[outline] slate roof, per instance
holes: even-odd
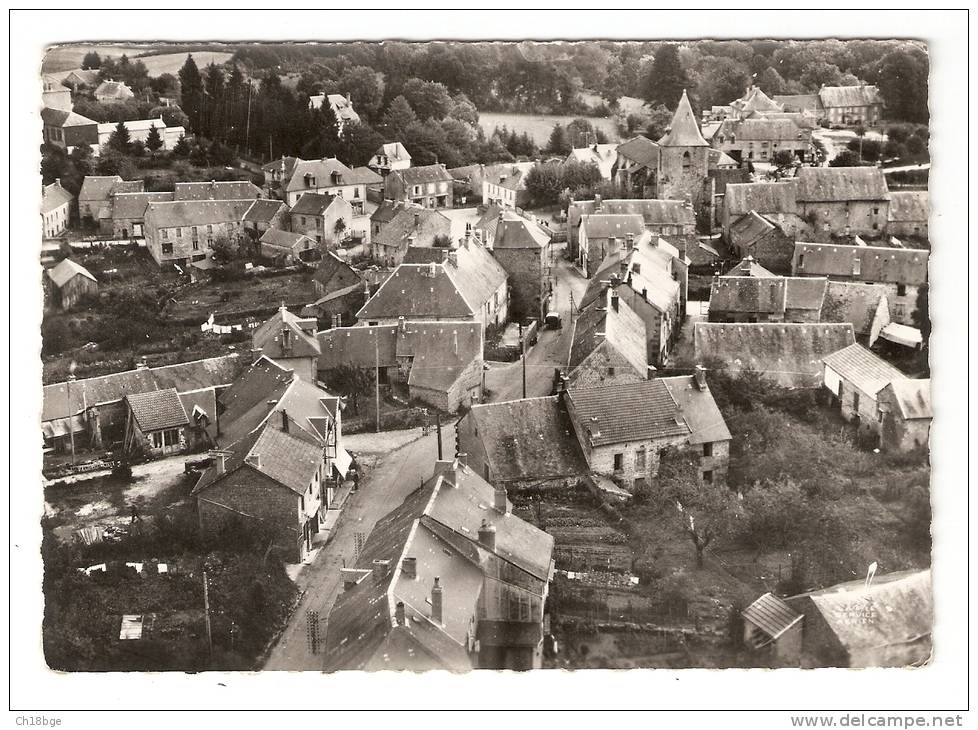
[[[228,385],[233,381],[241,369],[242,363],[237,353],[218,357],[154,368],[138,369],[91,378],[77,380],[69,384],[64,382],[44,386],[42,421],[54,420],[78,413],[85,407],[118,402],[128,394],[173,387],[182,393],[209,387]]]
[[[493,249],[535,249],[546,248],[550,243],[550,235],[537,224],[511,213],[504,213],[498,222],[493,243]]]
[[[294,372],[263,356],[247,367],[219,396],[221,437],[224,443],[233,443],[254,430],[267,416],[271,409],[269,403],[279,401],[293,381]]]
[[[255,199],[250,206],[242,218],[243,221],[254,222],[271,222],[283,207],[287,208],[284,202],[277,200]]]
[[[881,299],[887,299],[887,289],[884,285],[850,282],[828,281],[821,316],[821,322],[848,322],[852,324],[855,332],[859,334],[868,334]]]
[[[926,222],[929,217],[929,193],[925,191],[895,191],[890,193],[890,204],[888,214],[888,220],[892,222]]]
[[[930,379],[920,379],[898,378],[891,381],[886,387],[891,390],[903,418],[907,420],[918,419],[928,419],[933,418]]]
[[[73,196],[58,183],[56,182],[43,187],[41,212],[43,214],[51,212],[73,201]]]
[[[513,567],[501,571],[502,583],[514,581],[541,600],[550,569],[554,538],[511,514],[503,516],[492,507],[494,489],[464,464],[440,462],[435,475],[407,497],[404,502],[379,521],[364,545],[355,567],[375,571],[351,589],[339,594],[329,616],[325,664],[328,672],[342,669],[377,670],[384,669],[420,671],[433,668],[463,671],[473,667],[466,650],[471,618],[476,618],[485,578],[482,567],[488,551],[477,542],[478,529],[484,519],[492,522],[496,529],[494,556]],[[442,625],[434,625],[427,605],[436,575],[440,578],[446,595]],[[401,560],[406,556],[417,557],[416,578],[403,576]],[[403,603],[406,622],[399,626],[395,619],[395,604]],[[530,622],[539,627],[543,615],[532,615]],[[378,566],[378,561],[389,561],[386,569]]]
[[[797,94],[793,95],[773,95],[773,100],[782,106],[786,112],[797,111],[801,112],[806,111],[820,112],[822,109],[822,104],[818,94]]]
[[[597,387],[571,388],[566,392],[571,405],[572,417],[576,419],[580,428],[588,434],[593,447],[632,441],[643,441],[687,435],[691,432],[667,386],[659,378],[632,383],[623,383]]]
[[[251,200],[188,200],[168,202],[151,202],[147,205],[144,215],[146,222],[160,228],[186,227],[234,221],[240,221],[251,205]]]
[[[598,167],[602,175],[606,179],[610,177],[612,168],[617,159],[617,144],[596,144],[581,148],[573,148],[566,159],[566,162],[575,162],[587,164],[593,164]]]
[[[821,311],[826,293],[828,280],[820,277],[785,277],[786,290],[785,305],[787,309]]]
[[[146,433],[188,425],[189,419],[175,387],[159,390],[127,394],[125,399],[141,432]]]
[[[743,618],[764,632],[768,638],[773,640],[778,638],[786,631],[804,618],[804,615],[796,611],[779,598],[770,593],[766,593],[757,599],[741,612]]]
[[[44,125],[64,128],[82,126],[92,126],[97,128],[98,123],[72,111],[57,110],[49,107],[45,107],[41,109],[41,117]]]
[[[526,176],[536,163],[508,163],[490,166],[484,169],[483,182],[495,185],[515,192],[524,188]]]
[[[105,96],[120,100],[130,98],[134,96],[133,92],[125,83],[116,81],[103,81],[95,90],[96,97]]]
[[[725,193],[724,204],[732,216],[738,216],[745,215],[753,211],[762,214],[785,213],[795,214],[797,210],[797,183],[794,179],[790,181],[767,183],[743,183],[727,184]]]
[[[363,280],[363,275],[331,251],[325,251],[313,275],[313,280],[319,283],[323,288],[324,294],[350,286],[362,284]]]
[[[285,307],[281,307],[275,314],[254,331],[252,338],[252,346],[271,359],[285,358],[319,357],[319,344],[315,334],[315,321],[303,319],[289,312]],[[290,333],[291,347],[285,348],[282,341],[283,330],[287,328]]]
[[[55,266],[45,271],[56,287],[61,288],[69,281],[78,275],[86,277],[93,281],[97,281],[95,277],[85,268],[76,262],[70,259],[64,259]]]
[[[527,479],[547,479],[588,475],[589,469],[565,407],[558,396],[552,396],[496,403],[473,405],[468,416],[475,424],[477,435],[484,447],[494,482]]]
[[[726,120],[721,126],[719,133],[727,138],[734,134],[736,141],[775,141],[779,142],[790,141],[794,142],[807,137],[792,119],[751,118],[740,120]]]
[[[715,278],[711,286],[710,299],[710,310],[737,313],[783,313],[785,308],[785,297],[786,287],[784,277],[728,276]]]
[[[83,183],[78,196],[79,201],[102,200],[107,200],[116,183],[122,182],[122,178],[118,175],[108,176],[95,176],[89,175],[84,177]]]
[[[645,224],[642,216],[636,214],[620,215],[613,215],[602,213],[593,213],[588,215],[583,215],[581,219],[581,234],[589,238],[609,238],[614,237],[624,240],[630,232],[635,238],[645,232]]]
[[[727,167],[734,168],[739,167],[739,163],[734,159],[721,150],[711,148],[708,152],[708,163],[710,168]],[[717,192],[723,192],[722,189]]]
[[[823,358],[854,343],[852,324],[768,323],[756,323],[744,324],[696,322],[694,326],[694,346],[696,363],[705,364],[720,361],[731,371],[752,370],[793,385],[815,387],[821,383]]]
[[[601,350],[610,356],[612,352],[617,353],[633,368],[635,378],[645,378],[647,369],[646,346],[642,321],[628,306],[623,300],[619,300],[619,311],[615,313],[608,303],[610,296],[610,291],[603,301],[599,300],[586,309],[582,309],[574,326],[573,336],[568,363],[571,379],[575,377],[575,370],[584,363],[592,353]]]
[[[258,241],[263,244],[292,251],[298,246],[311,249],[318,248],[318,244],[307,235],[273,228],[269,228],[262,235]],[[311,244],[307,248],[305,245],[306,243]]]
[[[288,157],[284,156],[279,159],[272,161],[263,165],[262,170],[266,172],[281,172],[284,166],[284,179],[288,179],[291,175],[293,171],[298,158],[294,157]]]
[[[883,104],[878,88],[873,85],[859,85],[857,86],[842,86],[834,87],[824,86],[819,90],[818,95],[822,106],[826,108],[837,107],[859,107]]]
[[[731,244],[737,247],[748,247],[775,230],[776,226],[770,221],[752,209],[745,215],[736,220],[730,227],[729,235]]]
[[[235,200],[247,200],[251,201],[262,197],[262,190],[249,181],[212,181],[208,182],[176,182],[174,188],[174,201]]]
[[[730,106],[745,115],[759,111],[781,111],[783,107],[766,95],[759,87],[751,86],[747,90],[743,96],[730,103]]]
[[[354,171],[335,157],[316,160],[308,160],[296,159],[294,166],[285,188],[287,192],[310,189],[305,182],[305,175],[309,174],[316,179],[315,189],[333,187],[341,185],[354,184],[348,181]],[[341,176],[340,181],[334,183],[331,176],[335,172]]]
[[[913,285],[925,284],[927,280],[929,251],[922,249],[903,249],[869,246],[852,246],[848,245],[796,242],[794,249],[794,267],[797,273],[807,275],[837,276],[872,282],[883,282]],[[854,273],[857,259],[859,263],[859,274]],[[804,255],[803,266],[799,260]]]
[[[431,246],[436,236],[442,235],[449,236],[451,232],[451,220],[441,212],[412,205],[402,207],[394,212],[393,216],[372,239],[372,244],[388,247],[403,248],[407,243],[408,236],[414,235],[414,244],[418,246]]]
[[[789,605],[805,608],[806,618],[808,613],[807,601],[819,614],[845,650],[854,666],[899,667],[922,664],[931,658],[931,634],[934,620],[931,570],[908,571],[875,577],[869,587],[861,579],[788,599]],[[873,617],[871,620],[853,620],[853,616]]]
[[[411,156],[401,142],[397,141],[382,144],[374,154],[389,157],[390,162],[397,162],[405,160],[412,160]]]
[[[617,149],[618,155],[627,159],[632,165],[643,167],[656,167],[659,157],[659,148],[657,144],[645,136],[640,135],[627,140],[620,144]]]
[[[601,204],[601,214],[610,215],[641,215],[646,226],[667,225],[695,225],[695,213],[681,201],[653,199],[614,199],[612,200],[603,200]],[[568,210],[568,227],[577,227],[582,216],[595,214],[596,201],[574,201]]]
[[[308,192],[301,195],[291,210],[291,215],[303,215],[318,216],[323,214],[338,196]]]
[[[758,264],[754,258],[748,255],[728,271],[724,276],[731,277],[741,276],[760,277],[776,277],[773,273]]]
[[[889,200],[889,193],[885,177],[881,169],[873,167],[802,167],[796,172],[797,188],[797,201],[804,202],[874,201],[881,200]]]
[[[698,123],[690,105],[685,89],[675,111],[670,127],[667,132],[658,142],[659,147],[680,147],[709,146],[701,134]]]
[[[440,182],[449,182],[453,180],[451,175],[443,164],[433,164],[431,165],[421,166],[392,171],[391,174],[399,176],[406,185],[413,185]]]
[[[147,207],[152,202],[172,202],[174,197],[172,192],[159,192],[141,193],[128,193],[112,194],[112,218],[117,220],[144,219]]]
[[[823,360],[826,366],[832,368],[839,376],[867,394],[874,395],[886,385],[895,379],[905,379],[903,373],[859,344],[852,344],[847,347],[825,356]]]
[[[396,215],[400,209],[404,207],[404,203],[387,200],[384,200],[374,211],[370,217],[370,222],[385,224],[392,220]]]
[[[411,368],[408,378],[409,386],[445,392],[449,390],[473,361],[482,357],[483,337],[481,324],[472,322],[422,321],[418,322],[405,321],[403,329],[396,325],[343,327],[318,332],[320,352],[317,369],[325,371],[345,365],[355,367],[374,368],[379,361],[379,367],[393,367],[399,364],[398,358],[411,357]]]
[[[671,396],[678,406],[690,432],[689,441],[693,445],[731,440],[732,436],[708,386],[703,389],[698,388],[694,375],[656,378],[667,387]]]

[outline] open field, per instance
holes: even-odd
[[[518,114],[502,113],[480,112],[480,123],[488,135],[492,132],[494,128],[505,126],[510,130],[514,130],[520,134],[526,131],[539,146],[545,146],[555,124],[559,123],[565,126],[576,118],[583,118],[590,122],[595,128],[603,130],[610,141],[617,141],[619,137],[614,118],[590,117],[580,117],[561,115]]]
[[[149,56],[138,59],[146,66],[150,77],[155,77],[167,73],[176,75],[186,61],[187,53],[174,53]],[[233,54],[227,52],[195,51],[191,53],[198,68],[203,71],[204,67],[212,63],[221,65],[230,60]]]
[[[84,56],[93,50],[103,57],[119,57],[126,55],[133,59],[140,54],[148,51],[161,49],[160,45],[111,45],[90,44],[55,47],[48,51],[42,62],[42,72],[56,75],[80,67]],[[150,77],[154,77],[165,73],[176,74],[185,61],[188,54],[184,51],[172,53],[161,53],[138,58],[147,68]],[[210,63],[223,64],[233,56],[231,52],[193,51],[192,54],[198,67],[202,69]]]

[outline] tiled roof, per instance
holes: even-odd
[[[658,379],[636,382],[584,388],[571,388],[566,392],[572,407],[571,413],[594,446],[688,435],[690,431],[684,420],[676,402],[665,385]]]
[[[431,246],[434,242],[435,237],[440,235],[449,236],[451,232],[451,220],[441,212],[411,205],[402,207],[395,212],[393,216],[372,239],[373,244],[400,249],[407,245],[407,239],[414,235],[414,245],[423,246]]]
[[[769,639],[777,639],[786,631],[804,618],[804,615],[794,610],[783,601],[769,592],[760,597],[742,611],[743,618],[764,632]]]
[[[285,307],[281,307],[275,314],[254,331],[252,338],[253,347],[262,351],[265,356],[273,359],[284,358],[319,357],[319,344],[315,334],[315,321],[304,320],[288,311]],[[283,332],[286,328],[289,332],[290,347],[286,347],[283,341]]]
[[[725,276],[716,278],[712,283],[709,303],[711,311],[746,313],[783,313],[785,308],[785,280],[781,277]]]
[[[589,215],[583,215],[581,219],[581,233],[589,238],[616,238],[625,239],[629,233],[638,238],[645,230],[645,223],[641,215],[636,214],[614,215],[602,213],[593,213]]]
[[[722,362],[725,368],[734,372],[750,369],[783,382],[814,387],[821,382],[823,357],[854,343],[852,324],[768,323],[737,324],[697,322],[694,326],[694,345],[696,362],[702,364]]]
[[[93,281],[97,281],[95,277],[86,269],[76,262],[70,259],[64,259],[55,266],[45,271],[56,286],[60,288],[77,275],[85,276]]]
[[[139,369],[79,380],[68,383],[63,382],[44,386],[42,421],[65,418],[81,411],[83,407],[118,402],[128,394],[173,387],[182,393],[209,387],[227,385],[235,379],[242,366],[238,354],[234,354],[155,368]]]
[[[814,202],[863,201],[888,200],[889,194],[885,177],[881,169],[874,167],[800,167],[797,173],[796,180],[798,181],[797,200],[803,202]]]
[[[885,302],[887,298],[887,287],[880,284],[867,284],[855,282],[847,282],[829,281],[827,285],[821,315],[821,322],[848,322],[852,324],[855,332],[859,334],[868,334],[881,299]]]
[[[316,216],[320,215],[329,208],[332,203],[338,196],[326,194],[312,193],[303,193],[292,208],[291,215],[307,215]]]
[[[174,188],[174,201],[235,200],[246,200],[251,201],[262,197],[262,191],[250,181],[212,181],[208,182],[176,182]]]
[[[399,170],[395,170],[390,174],[399,176],[406,185],[414,185],[427,183],[452,181],[452,177],[443,164],[435,164],[425,166],[415,167]]]
[[[656,379],[666,386],[677,405],[690,431],[689,441],[692,445],[730,440],[732,436],[708,386],[701,389],[697,384],[694,376],[661,377]]]
[[[882,104],[882,100],[878,88],[873,85],[859,85],[855,86],[822,87],[818,93],[822,106],[826,108],[837,107],[858,107]]]
[[[293,192],[310,188],[306,185],[305,176],[310,174],[315,180],[315,188],[325,188],[348,184],[347,180],[353,171],[336,157],[317,160],[308,160],[296,159],[295,164],[286,186],[287,192]],[[333,173],[340,175],[340,181],[334,182],[332,178]]]
[[[251,200],[208,200],[188,200],[169,202],[149,202],[144,214],[146,224],[161,228],[185,227],[227,222],[239,222],[251,205]]]
[[[41,111],[41,117],[44,125],[64,128],[82,126],[88,126],[97,127],[98,123],[72,111],[66,111],[53,109],[45,106]]]
[[[374,154],[388,157],[391,162],[397,162],[405,160],[410,160],[411,156],[401,142],[384,143]]]
[[[284,202],[276,200],[257,199],[252,202],[250,206],[241,220],[251,222],[268,222],[272,221],[282,208],[286,207]]]
[[[408,319],[416,317],[439,317],[447,319],[472,316],[478,312],[475,306],[467,302],[446,270],[444,265],[414,265],[402,264],[391,274],[357,314],[359,320],[402,316]]]
[[[133,97],[133,92],[125,83],[114,81],[103,81],[95,90],[95,96],[107,96],[118,99],[125,99]]]
[[[719,133],[725,137],[735,136],[737,141],[798,141],[805,136],[802,131],[794,121],[790,119],[753,118],[741,120],[728,120],[724,122]]]
[[[494,482],[521,479],[547,479],[589,474],[589,470],[565,407],[557,396],[552,396],[472,406],[468,417],[473,420],[479,438],[486,452]]]
[[[74,197],[58,183],[56,182],[43,187],[41,213],[48,213],[72,202]]]
[[[796,242],[794,250],[795,269],[798,274],[826,276],[842,276],[869,282],[883,282],[919,285],[927,281],[929,251],[921,249],[903,249],[879,247]],[[858,261],[858,274],[856,267]]]
[[[828,280],[820,277],[785,277],[786,288],[785,305],[787,309],[821,311],[826,293]]]
[[[504,213],[498,223],[493,243],[493,249],[535,249],[546,248],[550,243],[550,235],[537,224],[511,213]]]
[[[363,278],[359,271],[354,268],[330,251],[325,251],[313,275],[313,280],[319,283],[323,288],[324,294],[340,289],[357,284],[362,284]]]
[[[732,245],[736,247],[748,247],[763,237],[775,230],[776,226],[767,219],[752,209],[750,212],[736,220],[730,227],[730,240]]]
[[[774,101],[782,106],[786,112],[797,111],[810,111],[817,112],[822,110],[822,104],[818,94],[798,94],[796,95],[773,95]]]
[[[933,417],[930,379],[898,379],[891,381],[887,387],[891,389],[904,419],[928,419]]]
[[[653,167],[657,164],[659,156],[659,147],[651,140],[644,136],[639,135],[623,142],[617,148],[618,155],[625,158],[631,163],[638,166]]]
[[[297,245],[301,248],[308,248],[312,249],[317,248],[316,242],[305,234],[297,233],[274,228],[270,228],[262,234],[259,240],[262,244],[293,251]]]
[[[840,377],[854,385],[865,393],[874,395],[887,384],[895,379],[905,379],[903,373],[859,344],[854,344],[830,354],[823,358],[825,365],[833,369]]]
[[[758,264],[752,256],[747,256],[728,271],[726,272],[725,276],[732,277],[742,277],[746,276],[755,277],[776,277],[773,273]]]
[[[112,191],[115,184],[122,181],[121,177],[117,175],[109,176],[95,176],[89,175],[84,178],[82,186],[78,196],[80,202],[93,200],[97,201],[106,200]]]
[[[160,390],[129,394],[125,398],[128,405],[139,428],[144,434],[155,431],[187,425],[188,417],[176,389],[170,388]]]
[[[121,193],[112,195],[112,218],[118,220],[143,219],[148,205],[152,202],[173,202],[173,192],[158,192],[140,193]]]
[[[683,147],[708,146],[700,131],[698,122],[692,110],[685,89],[675,111],[670,127],[667,132],[658,142],[659,147]]]
[[[896,191],[890,193],[890,203],[888,215],[888,220],[894,222],[927,222],[929,215],[929,195],[927,191]]]
[[[762,214],[783,213],[795,213],[797,209],[797,182],[793,180],[784,182],[764,183],[747,183],[727,184],[726,189],[724,203],[732,216],[746,215],[752,211]]]

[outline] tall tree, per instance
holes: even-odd
[[[113,149],[122,154],[130,153],[131,143],[130,133],[124,122],[119,122],[109,137],[108,146]]]
[[[223,69],[212,62],[206,67],[204,77],[205,97],[204,95],[203,123],[207,135],[216,139],[225,139],[225,131],[224,105],[225,99],[225,79]]]
[[[384,117],[383,124],[387,132],[389,137],[396,138],[402,137],[406,128],[417,120],[417,116],[406,98],[402,95],[393,99]]]
[[[691,85],[680,60],[678,46],[674,44],[664,44],[656,51],[653,62],[643,85],[643,98],[651,105],[661,104],[672,110],[676,108],[683,91]]]
[[[99,54],[94,51],[88,51],[83,58],[81,68],[87,70],[95,70],[99,69],[101,62]]]
[[[568,140],[565,128],[559,122],[554,126],[549,138],[545,151],[552,154],[564,156],[569,154],[571,150],[571,146]]]
[[[884,55],[879,63],[877,83],[889,116],[896,119],[922,123],[927,123],[929,118],[928,103],[928,84],[929,62],[926,52],[914,45],[906,44]]]
[[[369,121],[374,122],[382,107],[384,94],[384,86],[381,74],[366,66],[353,66],[342,73],[336,83],[339,92],[343,94],[349,94],[351,101],[358,114]]]
[[[202,79],[198,68],[191,54],[188,54],[187,59],[178,74],[181,92],[181,106],[189,117],[191,131],[200,134],[204,132],[202,125],[202,113],[204,89]]]
[[[145,144],[146,148],[153,154],[159,151],[163,145],[163,140],[160,134],[158,127],[153,126],[147,136]]]

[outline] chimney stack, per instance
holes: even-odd
[[[216,454],[215,461],[216,473],[220,475],[225,473],[226,469],[226,454],[222,453]]]
[[[403,335],[406,331],[406,319],[402,316],[398,316],[398,328],[399,332]]]
[[[395,609],[395,619],[397,626],[404,626],[406,622],[405,613],[405,605],[403,601],[397,601]]]
[[[501,514],[508,514],[507,490],[503,487],[497,487],[494,488],[494,509]]]
[[[436,576],[434,582],[431,593],[431,618],[433,622],[439,625],[443,625],[443,590],[440,584],[440,578]]]
[[[489,550],[494,552],[495,550],[496,527],[484,519],[478,531],[478,537],[479,543]]]
[[[376,582],[379,582],[387,576],[390,564],[390,561],[385,559],[375,559],[372,563],[372,574]]]
[[[694,376],[695,384],[700,391],[705,391],[707,388],[706,375],[706,371],[704,367],[700,365],[695,366]]]
[[[405,557],[402,561],[402,573],[405,578],[413,580],[417,577],[417,561],[416,557]]]
[[[281,412],[281,428],[284,433],[289,433],[289,420],[287,412],[284,408]]]
[[[627,233],[626,235],[627,249],[630,250],[634,248],[634,233]]]
[[[613,311],[617,313],[619,310],[619,297],[617,291],[613,290],[610,297],[611,301],[611,307]]]

